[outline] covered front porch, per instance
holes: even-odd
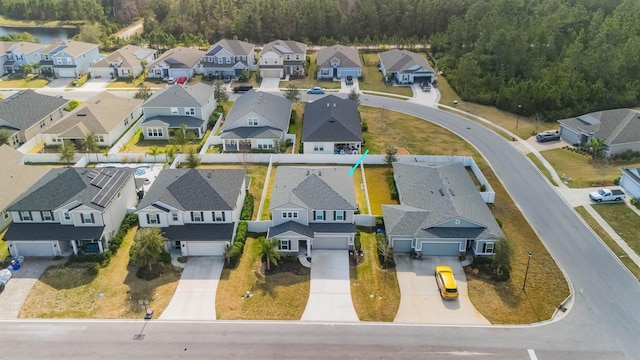
[[[24,243],[29,242],[42,244],[49,243],[51,247],[51,254],[54,256],[66,256],[72,254],[77,255],[83,253],[103,253],[105,245],[102,240],[104,230],[104,226],[89,226],[77,227],[69,225],[38,223],[12,223],[4,236],[4,240],[17,243]],[[35,247],[32,251],[39,251]]]
[[[251,144],[251,140],[243,139],[225,139],[223,142],[223,151],[236,152],[247,152],[251,151],[252,146]]]
[[[361,146],[360,142],[349,142],[345,143],[334,143],[334,154],[338,154],[342,155],[347,154],[351,155],[352,154],[357,155],[355,154],[360,154],[360,146]]]

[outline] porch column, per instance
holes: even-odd
[[[76,240],[71,240],[71,243],[73,250],[74,255],[77,255],[78,253],[77,243]]]
[[[306,242],[307,247],[307,251],[306,252],[308,257],[311,257],[311,240],[309,237]]]
[[[99,253],[103,253],[104,252],[103,247],[102,241],[98,241]]]

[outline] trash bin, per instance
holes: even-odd
[[[17,258],[12,258],[10,262],[10,266],[11,270],[19,270],[21,266],[20,260]]]

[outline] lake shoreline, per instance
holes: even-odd
[[[53,28],[74,29],[78,29],[86,22],[81,20],[73,21],[41,21],[41,22],[33,20],[21,20],[9,19],[3,16],[0,16],[0,27],[13,28]]]

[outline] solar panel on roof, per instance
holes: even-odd
[[[110,174],[106,174],[102,173],[104,175],[100,181],[100,185],[95,185],[101,189],[94,197],[91,202],[96,205],[101,207],[105,207],[111,200],[117,192],[127,180],[129,175],[127,172],[123,171],[116,170]]]
[[[92,169],[87,175],[88,178],[93,179],[99,174],[102,172],[98,169]]]

